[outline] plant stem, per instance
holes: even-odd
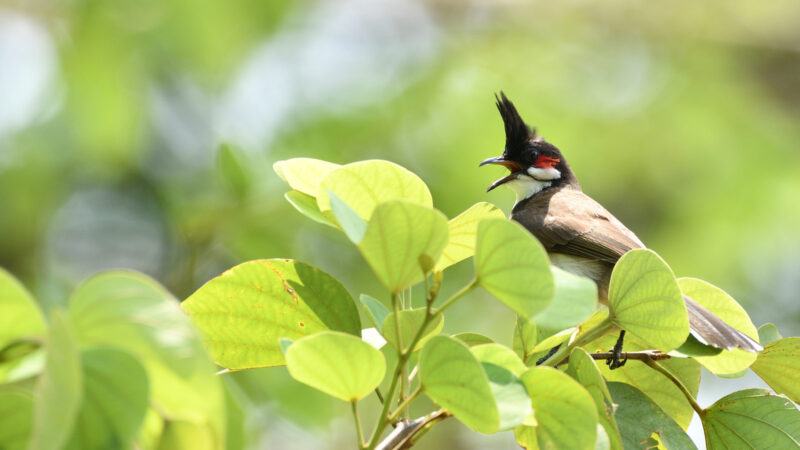
[[[364,449],[366,446],[364,442],[363,433],[361,424],[357,409],[357,401],[352,399],[351,405],[352,412],[354,419],[357,436],[358,445],[360,449]]]
[[[629,352],[624,352],[620,354],[621,359],[645,361],[651,360],[654,361],[670,359],[672,357],[668,354],[659,352],[658,351],[646,350],[647,351]],[[614,356],[612,352],[599,352],[590,354],[591,357],[596,360],[606,360]]]
[[[403,402],[400,403],[395,411],[389,415],[389,421],[393,421],[402,416],[403,412],[419,395],[422,391],[422,386],[418,386]]]
[[[385,397],[383,407],[367,448],[371,450],[378,444],[381,436],[385,428],[391,420],[388,411],[398,385],[399,377],[404,376],[406,363],[407,363],[416,346],[422,338],[429,323],[446,309],[477,286],[477,280],[473,279],[471,282],[462,288],[445,301],[442,306],[435,311],[433,309],[433,303],[436,298],[435,294],[428,295],[426,299],[426,315],[420,327],[407,348],[401,345],[398,345],[398,361],[394,371],[389,389]],[[396,303],[397,303],[396,295],[392,295],[393,308],[397,311]],[[396,323],[397,337],[399,343],[399,323]],[[400,404],[404,403],[405,399],[401,397]]]
[[[563,345],[560,349],[546,360],[542,362],[541,366],[548,366],[555,367],[562,363],[569,355],[574,348],[585,344],[603,335],[612,325],[610,318],[607,318],[582,335],[577,337],[575,340],[567,345]]]
[[[668,370],[654,360],[649,358],[643,360],[646,364],[666,377],[678,387],[684,395],[691,406],[700,416],[704,416],[704,410],[697,402],[693,395],[683,383]]]
[[[477,287],[477,279],[473,279],[470,283],[465,286],[455,293],[442,304],[437,310],[436,314],[441,314],[458,300],[475,288]]]

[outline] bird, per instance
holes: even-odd
[[[576,176],[560,149],[548,142],[523,120],[515,106],[501,91],[494,99],[504,124],[505,146],[502,155],[484,160],[479,165],[500,165],[510,170],[507,175],[495,181],[488,187],[487,192],[502,186],[510,187],[517,196],[509,218],[519,223],[536,237],[547,251],[552,264],[568,272],[591,279],[597,284],[599,301],[606,305],[608,301],[608,291],[612,270],[619,259],[628,251],[646,247],[639,237],[599,203],[584,193]],[[737,348],[757,353],[763,349],[759,343],[732,327],[691,298],[683,295],[686,307],[692,336],[705,345],[727,350]],[[621,331],[607,364],[612,370],[625,364],[621,358],[625,330]]]

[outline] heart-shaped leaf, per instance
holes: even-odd
[[[386,367],[385,359],[380,352],[358,338],[345,333],[329,331],[324,331],[319,333],[299,339],[290,345],[286,353],[286,362],[290,375],[297,380],[336,398],[346,401],[356,401],[371,393],[381,382],[384,376]]]
[[[591,395],[576,381],[564,373],[550,367],[537,367],[529,369],[521,378],[531,398],[536,421],[535,436],[538,442],[538,448],[565,449],[593,449],[596,441],[598,420],[596,408]],[[514,431],[519,442],[526,448],[534,448],[531,442],[526,442],[534,434],[522,427]]]
[[[286,182],[295,190],[312,197],[318,197],[320,184],[330,173],[343,166],[326,161],[310,158],[295,158],[274,163],[273,168],[277,175]]]
[[[449,241],[435,267],[435,271],[442,271],[448,267],[473,256],[475,252],[475,248],[478,224],[482,220],[490,218],[497,218],[502,219],[506,217],[503,212],[492,204],[481,202],[474,205],[448,222],[449,232]]]
[[[333,277],[307,264],[284,259],[250,261],[239,265],[208,282],[181,304],[201,332],[215,362],[226,368],[235,369],[281,365],[285,361],[278,345],[280,337],[295,339],[329,329],[360,335],[361,327],[357,309],[347,290]]]
[[[470,347],[470,349],[479,361],[483,363],[488,363],[505,368],[517,377],[521,376],[527,369],[518,355],[512,350],[502,345],[495,343],[488,343]]]
[[[587,319],[597,308],[597,287],[596,283],[585,277],[578,276],[551,266],[555,287],[555,291],[552,302],[543,310],[535,315],[534,320],[539,327],[550,330],[560,330],[577,325]]]
[[[76,337],[82,348],[111,347],[133,355],[146,368],[150,382],[151,403],[163,414],[173,420],[203,421],[214,430],[214,435],[221,439],[225,434],[224,399],[220,379],[214,375],[215,368],[204,349],[200,337],[175,298],[154,280],[142,274],[129,271],[109,271],[94,276],[79,285],[69,299],[69,318]],[[219,441],[211,445],[222,445]]]
[[[38,381],[35,392],[33,429],[29,449],[34,450],[61,449],[69,438],[82,401],[82,374],[79,353],[76,340],[64,313],[60,309],[51,313],[49,328],[45,345],[47,353],[44,371]]]
[[[449,411],[459,420],[473,430],[484,433],[492,433],[498,430],[500,418],[489,383],[489,379],[480,363],[465,345],[459,341],[447,336],[436,336],[430,340],[421,352],[419,362],[421,382],[427,395],[434,401]]]
[[[331,172],[323,179],[317,199],[320,210],[324,213],[331,210],[331,201],[326,192],[333,192],[343,202],[356,212],[358,216],[365,220],[369,220],[374,210],[379,204],[394,200],[402,200],[422,206],[433,207],[432,198],[427,186],[417,175],[398,165],[388,161],[378,160],[370,160],[352,163],[342,166]]]
[[[422,279],[423,275],[431,270],[447,242],[447,221],[443,214],[433,209],[404,201],[392,201],[381,204],[375,208],[359,247],[362,254],[381,282],[390,292],[397,293]]]
[[[751,338],[758,339],[758,333],[745,310],[730,296],[726,292],[711,284],[695,278],[679,278],[678,283],[683,294],[690,297],[706,309],[733,327]],[[719,354],[708,356],[696,356],[695,359],[708,370],[715,374],[721,375],[734,374],[747,369],[756,360],[757,354],[739,349],[721,351]]]
[[[284,193],[284,196],[289,203],[299,212],[305,216],[319,223],[336,228],[338,226],[333,222],[319,210],[317,203],[315,198],[311,196],[295,190]]]
[[[709,450],[749,448],[762,449],[792,449],[800,447],[800,410],[786,397],[774,395],[763,389],[749,389],[733,393],[724,397],[705,410],[705,414],[701,416],[707,444]]]
[[[679,287],[670,268],[656,253],[646,249],[637,249],[628,252],[618,261],[612,272],[609,291],[609,302],[613,320],[616,325],[661,351],[669,351],[678,347],[685,341],[689,331],[689,325],[687,313]]]
[[[624,383],[610,382],[608,387],[616,407],[615,418],[621,433],[624,448],[638,449],[663,447],[668,450],[685,450],[696,449],[695,445],[679,425],[657,405],[639,390],[632,386]],[[654,440],[652,436],[657,436],[658,440]]]
[[[0,415],[3,419],[0,422],[0,440],[3,444],[3,449],[14,450],[22,450],[27,449],[32,429],[33,406],[34,402],[32,393],[27,389],[7,385],[0,387]]]
[[[149,396],[147,372],[138,361],[127,353],[109,348],[93,348],[82,352],[81,361],[83,385],[82,400],[73,430],[67,449],[103,449],[114,443],[121,448],[128,448],[132,446],[147,411]]]
[[[470,348],[478,345],[494,343],[492,339],[484,335],[478,333],[466,332],[454,334],[452,337],[462,342]]]
[[[791,337],[778,340],[767,345],[751,368],[771,387],[779,394],[784,394],[794,401],[800,403],[800,383],[798,383],[798,374],[800,374],[800,337]]]
[[[547,254],[541,244],[526,230],[519,223],[502,219],[489,219],[479,222],[475,258],[476,275],[479,285],[522,317],[528,318],[545,309],[552,299],[554,288],[554,283]]]
[[[609,442],[610,448],[617,449],[621,448],[621,438],[615,418],[614,405],[605,380],[591,356],[581,348],[575,348],[570,355],[567,373],[582,385],[589,393],[594,401],[600,423],[605,431],[605,435]]]
[[[19,281],[4,269],[0,268],[0,312],[0,350],[10,342],[16,339],[42,336],[46,332],[41,312],[35,300]]]

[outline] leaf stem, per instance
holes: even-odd
[[[422,387],[418,386],[404,401],[400,403],[395,411],[389,415],[389,421],[393,422],[394,421],[403,414],[403,412],[419,395],[422,391]]]
[[[574,348],[583,345],[596,339],[604,334],[613,325],[609,316],[582,335],[577,336],[572,342],[567,345],[562,347],[546,360],[539,365],[555,367],[561,364],[569,355]]]
[[[465,295],[477,287],[478,283],[477,279],[473,279],[471,282],[449,297],[437,310],[436,314],[440,314],[442,313]]]
[[[434,311],[433,304],[438,294],[438,288],[435,292],[431,290],[426,297],[426,314],[420,327],[407,348],[401,345],[397,345],[401,350],[398,351],[398,361],[394,371],[389,389],[385,397],[383,407],[369,443],[366,449],[373,450],[378,444],[381,436],[385,428],[391,420],[388,411],[397,388],[400,376],[405,378],[405,367],[413,352],[416,346],[421,339],[429,323],[436,317],[443,313],[445,309],[461,298],[477,286],[477,280],[473,279],[471,282],[462,288],[445,301],[441,307]],[[396,296],[393,294],[392,299],[393,307],[396,311]],[[399,333],[399,324],[396,323],[397,336],[398,344],[400,344]],[[401,397],[400,404],[404,403],[407,400]]]
[[[357,400],[351,400],[351,408],[354,419],[357,436],[357,438],[359,449],[365,449],[366,445],[364,441],[363,433],[360,419],[358,414],[357,407]]]
[[[699,416],[703,416],[705,412],[703,408],[699,405],[693,395],[683,383],[668,370],[656,361],[647,357],[646,359],[642,359],[646,364],[666,377],[678,387],[684,395],[691,406]]]

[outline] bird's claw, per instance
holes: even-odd
[[[610,351],[612,356],[605,360],[607,365],[611,371],[624,366],[628,359],[627,354],[623,360],[622,355],[622,351],[625,332],[626,331],[622,330],[617,341],[614,346]]]

